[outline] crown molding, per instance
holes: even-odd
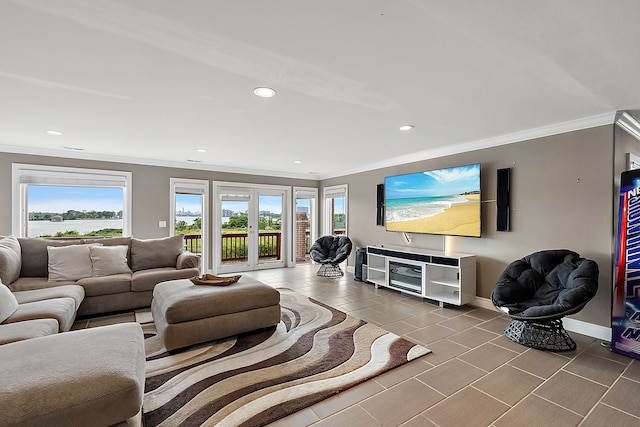
[[[456,154],[499,146],[560,134],[590,128],[611,124],[615,121],[616,111],[598,115],[550,125],[490,138],[466,142],[404,155],[387,159],[383,161],[370,164],[336,174],[321,175],[319,179],[328,179],[389,167]]]
[[[616,111],[603,114],[550,125],[491,138],[476,140],[448,146],[427,150],[387,159],[383,161],[368,164],[353,169],[332,174],[300,174],[267,170],[237,168],[220,165],[170,161],[120,156],[93,154],[89,153],[16,146],[7,144],[0,144],[0,151],[11,153],[53,157],[121,163],[219,172],[316,181],[344,176],[389,167],[456,154],[499,146],[579,130],[591,128],[614,123]]]
[[[0,152],[61,158],[129,164],[175,168],[196,170],[251,175],[318,181],[319,179],[318,175],[299,174],[275,171],[265,170],[234,168],[226,166],[201,163],[182,162],[120,156],[94,154],[83,152],[66,151],[47,149],[32,147],[23,147],[6,144],[0,144]]]

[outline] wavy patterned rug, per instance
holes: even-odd
[[[430,352],[428,349],[288,289],[278,289],[281,293],[282,320],[277,327],[192,347],[178,353],[170,354],[162,346],[161,340],[156,336],[153,323],[143,324],[147,357],[147,375],[143,408],[145,427],[160,426],[257,426],[264,425],[304,408],[391,369]]]

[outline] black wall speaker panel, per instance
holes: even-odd
[[[377,184],[377,192],[376,213],[376,225],[384,225],[384,184]]]
[[[367,260],[367,247],[356,247],[355,269],[354,276],[354,280],[359,281],[363,281],[363,270],[366,264]]]
[[[497,194],[496,198],[497,204],[497,214],[496,227],[497,231],[510,231],[510,168],[497,169]]]

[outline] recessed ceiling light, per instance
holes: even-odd
[[[45,130],[46,133],[51,135],[55,135],[58,136],[63,135],[63,132],[56,130]]]
[[[301,164],[304,163],[300,160],[294,160],[293,162],[296,164]]]
[[[267,87],[258,87],[254,89],[254,94],[260,97],[267,98],[268,98],[272,97],[276,95],[276,91],[274,89]]]
[[[205,153],[208,151],[205,149],[196,149],[197,152],[201,153]]]
[[[398,128],[402,131],[406,131],[410,130],[414,128],[414,125],[403,125]]]

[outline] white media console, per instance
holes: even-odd
[[[416,296],[433,300],[439,301],[441,308],[446,303],[456,305],[462,305],[473,301],[476,297],[476,261],[473,255],[449,253],[383,245],[385,246],[367,246],[367,280],[377,287],[383,286]]]

